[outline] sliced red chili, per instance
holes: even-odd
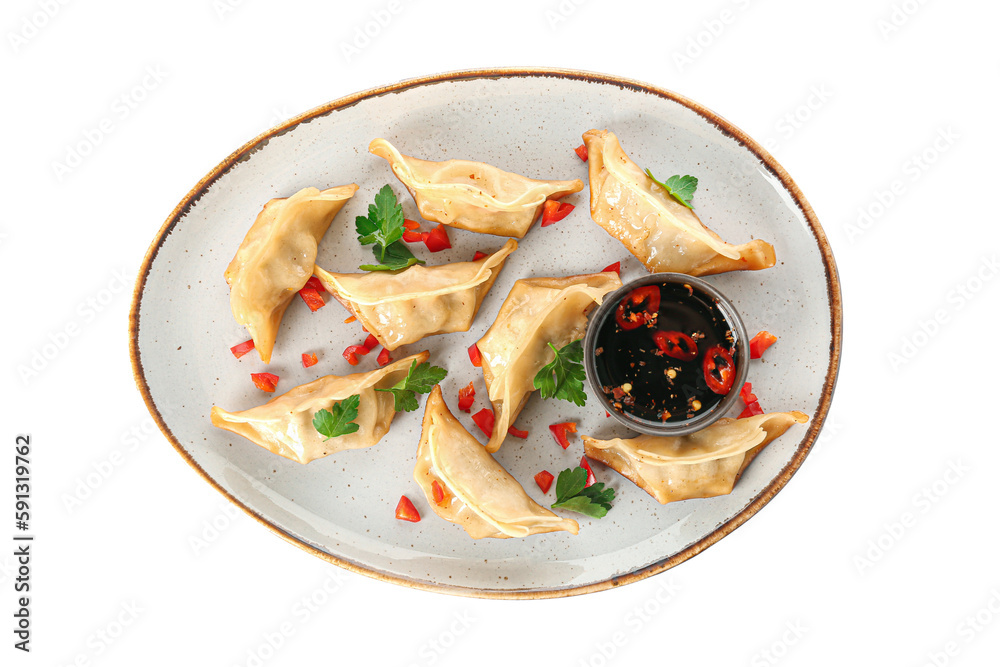
[[[567,434],[568,433],[577,433],[577,425],[573,422],[565,422],[550,425],[549,428],[552,433],[555,440],[565,451],[570,445]]]
[[[529,436],[529,432],[515,428],[513,425],[508,428],[508,434],[521,439],[527,439]]]
[[[384,366],[391,362],[391,358],[388,349],[383,348],[379,354],[376,359],[378,366]]]
[[[438,252],[452,247],[447,232],[446,228],[443,224],[439,223],[434,229],[429,232],[423,240],[429,251],[434,252]]]
[[[301,355],[302,363],[305,368],[308,368],[318,363],[318,358],[316,354],[308,353],[304,353]]]
[[[264,373],[252,373],[251,376],[252,380],[259,390],[271,393],[275,391],[277,383],[279,382],[279,376],[266,372]]]
[[[562,203],[552,199],[548,199],[543,206],[541,227],[545,227],[551,225],[563,219],[574,210],[575,206],[567,203]]]
[[[254,349],[255,345],[252,339],[251,339],[230,348],[232,353],[236,358],[240,358]]]
[[[690,336],[678,331],[666,331],[658,330],[653,335],[653,339],[658,348],[667,356],[683,361],[690,361],[695,359],[698,353],[697,344]]]
[[[363,344],[365,348],[366,348],[370,351],[379,345],[378,339],[372,334],[369,334]]]
[[[436,479],[432,481],[432,493],[433,499],[436,504],[441,505],[448,499],[449,495],[440,482]]]
[[[343,357],[352,365],[358,365],[359,361],[358,356],[368,354],[370,350],[363,345],[350,345],[343,351]]]
[[[546,470],[543,470],[535,475],[534,479],[541,490],[542,490],[543,494],[547,494],[552,484],[554,477],[551,473]]]
[[[652,320],[659,310],[660,304],[660,288],[655,285],[646,285],[635,289],[625,296],[618,305],[615,315],[616,322],[622,330],[633,330]]]
[[[587,472],[587,481],[585,486],[589,487],[597,481],[592,469],[586,456],[582,456],[580,462],[580,466],[584,468]]]
[[[476,424],[483,432],[488,437],[492,437],[495,424],[495,416],[492,410],[488,408],[484,408],[471,417]]]
[[[476,367],[482,367],[482,361],[481,354],[478,347],[476,343],[474,343],[468,348],[468,352],[472,365]]]
[[[751,359],[759,359],[766,350],[777,341],[777,337],[765,330],[759,332],[750,340],[749,349]]]
[[[460,389],[458,395],[458,409],[470,414],[475,397],[475,391],[473,383],[470,381],[468,385]]]
[[[478,261],[478,260],[488,256],[487,253],[482,252],[477,250],[474,256],[472,261]]]
[[[303,287],[298,293],[310,310],[314,312],[326,305],[326,304],[322,297],[317,290],[307,287]]]
[[[620,276],[621,272],[621,262],[619,261],[604,268],[601,272],[609,272],[613,271]]]
[[[419,522],[421,518],[413,503],[404,495],[402,495],[398,503],[395,512],[395,516],[397,519],[411,522]]]
[[[589,154],[585,144],[581,144],[581,145],[575,148],[574,150],[580,159],[585,162],[588,161]]]
[[[717,394],[724,395],[731,389],[735,380],[736,370],[731,353],[724,347],[717,345],[707,349],[703,362],[703,371],[706,382],[710,390]]]

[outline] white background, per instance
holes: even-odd
[[[203,0],[163,3],[7,0],[1,13],[3,214],[0,218],[0,268],[5,299],[1,507],[12,501],[14,435],[31,433],[33,447],[33,652],[13,650],[12,549],[1,548],[3,665],[303,665],[635,664],[786,665],[900,664],[979,665],[1000,653],[1000,573],[996,532],[998,441],[995,428],[998,223],[996,208],[998,6],[994,3],[891,0],[809,3],[792,0],[681,2],[584,1],[495,3],[367,0],[344,3]],[[162,221],[199,178],[241,144],[279,121],[349,93],[419,75],[494,65],[544,65],[599,71],[640,79],[684,94],[721,114],[770,148],[810,200],[831,239],[843,281],[846,338],[839,385],[821,442],[785,489],[744,526],[699,556],[662,575],[597,595],[545,601],[483,601],[415,591],[344,572],[288,544],[228,506],[155,431],[132,379],[127,353],[127,316],[134,273]],[[52,340],[66,344],[35,376],[17,370]],[[75,145],[97,143],[69,172],[58,167]],[[365,42],[357,36],[374,14],[390,19]],[[107,474],[95,488],[78,489],[99,468]],[[323,600],[306,614],[301,599]],[[14,532],[5,509],[2,536]],[[67,496],[90,495],[69,507]]]

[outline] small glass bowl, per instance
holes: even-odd
[[[584,341],[584,360],[587,377],[593,392],[604,407],[615,419],[629,428],[644,434],[664,436],[677,436],[689,434],[705,428],[727,413],[736,402],[747,376],[749,364],[748,338],[744,324],[732,303],[712,285],[701,279],[678,273],[654,273],[629,282],[614,292],[605,296],[602,304],[592,315]],[[621,411],[615,408],[604,391],[596,369],[596,343],[599,333],[604,326],[614,326],[614,314],[619,303],[634,289],[651,284],[686,284],[708,296],[722,316],[735,338],[736,358],[736,375],[732,387],[719,403],[687,420],[671,422],[650,421]]]

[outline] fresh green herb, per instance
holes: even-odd
[[[447,375],[447,371],[441,367],[432,366],[427,362],[419,364],[414,360],[406,377],[391,388],[376,388],[376,391],[384,391],[394,393],[394,407],[396,411],[412,411],[419,408],[415,393],[423,394],[428,392]]]
[[[646,175],[673,197],[680,203],[690,209],[692,209],[691,200],[698,186],[698,178],[688,175],[683,176],[677,175],[671,176],[665,183],[660,181],[655,178],[649,169],[645,170]]]
[[[385,185],[375,197],[375,203],[369,205],[368,216],[356,216],[356,230],[358,234],[358,241],[363,245],[373,245],[373,252],[378,263],[359,266],[363,270],[371,271],[404,269],[414,264],[425,262],[416,258],[401,240],[404,232],[404,221],[402,208],[389,185]]]
[[[326,436],[325,440],[359,431],[359,425],[352,421],[358,417],[358,409],[360,401],[360,395],[355,394],[333,405],[330,410],[323,409],[314,414],[313,424],[316,430],[322,435]]]
[[[604,517],[611,508],[611,501],[614,500],[615,492],[613,488],[605,488],[604,482],[598,482],[586,487],[588,475],[587,470],[579,466],[574,469],[566,469],[560,472],[556,484],[557,501],[550,507],[564,509],[596,518]]]
[[[584,367],[582,363],[583,355],[582,340],[576,340],[557,350],[550,341],[549,345],[555,353],[555,358],[538,372],[534,378],[533,383],[534,387],[540,390],[543,399],[554,397],[572,402],[579,406],[584,406],[588,398],[582,386],[586,376]]]

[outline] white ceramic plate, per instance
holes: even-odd
[[[831,251],[813,212],[784,170],[758,145],[726,121],[689,100],[645,84],[602,75],[554,70],[488,70],[437,75],[356,94],[309,112],[249,142],[209,173],[173,211],[149,250],[135,290],[131,323],[131,353],[138,386],[165,435],[192,466],[220,492],[282,537],[327,560],[382,580],[457,594],[502,597],[544,597],[601,590],[667,569],[701,551],[747,520],[787,482],[813,444],[829,406],[840,356],[840,291]],[[664,178],[674,173],[698,175],[697,212],[706,224],[732,243],[760,237],[774,244],[779,264],[769,270],[708,277],[738,306],[750,333],[767,328],[780,342],[751,367],[750,378],[765,410],[803,410],[812,420],[791,430],[757,456],[730,496],[661,505],[615,472],[595,464],[598,477],[617,489],[614,507],[602,521],[580,516],[581,534],[554,533],[519,539],[477,541],[432,513],[411,475],[423,411],[396,415],[391,432],[374,448],[339,453],[303,467],[209,424],[210,407],[243,410],[271,398],[253,387],[249,373],[266,370],[280,375],[279,393],[317,377],[375,368],[373,354],[355,369],[340,357],[344,347],[364,339],[358,324],[343,324],[347,314],[335,301],[313,314],[296,298],[284,317],[271,365],[265,367],[254,352],[237,361],[228,348],[248,337],[231,315],[224,270],[264,202],[308,186],[327,187],[354,182],[361,188],[336,218],[321,245],[317,264],[331,271],[353,271],[371,255],[355,241],[354,222],[386,182],[399,194],[407,217],[417,218],[415,206],[383,160],[367,153],[369,140],[384,136],[405,153],[428,159],[469,158],[536,178],[587,180],[586,166],[573,151],[588,128],[612,129],[634,161]],[[478,393],[474,411],[488,405],[481,372],[471,366],[465,349],[487,330],[516,278],[591,273],[621,259],[625,281],[645,269],[588,217],[588,190],[565,199],[579,208],[551,228],[533,227],[504,268],[469,332],[431,337],[393,355],[429,349],[434,363],[450,370],[442,389],[454,412],[458,389],[473,379]],[[535,396],[516,423],[531,432],[528,441],[509,438],[496,457],[543,506],[553,503],[554,490],[544,497],[531,478],[543,468],[555,473],[578,462],[583,450],[578,438],[567,452],[555,444],[546,425],[571,420],[595,437],[624,434],[592,398],[584,408]],[[504,239],[450,229],[454,249],[433,255],[418,248],[416,253],[434,264],[470,258],[476,249],[494,250]],[[413,499],[424,518],[416,525],[395,520],[393,510],[402,493]],[[302,352],[319,352],[320,364],[306,370],[299,363]],[[479,433],[467,414],[457,413],[472,433]]]

